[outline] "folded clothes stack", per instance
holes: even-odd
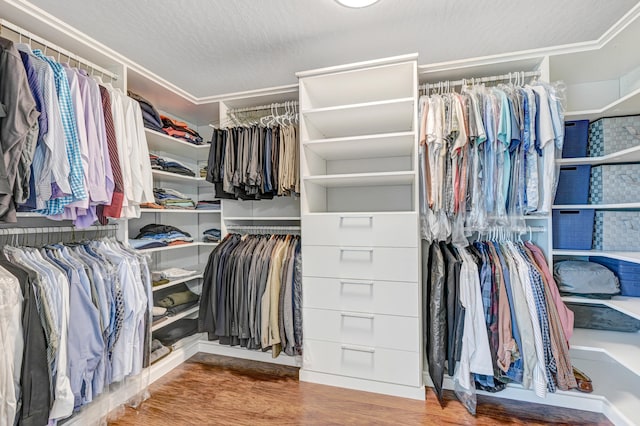
[[[221,238],[221,233],[220,229],[214,228],[210,228],[212,229],[205,230],[203,233],[203,241],[206,242],[219,242]]]
[[[176,245],[192,243],[194,241],[190,234],[170,225],[150,224],[142,228],[139,233],[135,238],[129,240],[131,246],[136,249],[147,249],[157,247],[171,246]]]
[[[206,165],[202,167],[201,166],[200,173],[200,177],[205,178],[206,178],[207,174],[207,167]]]
[[[185,165],[181,163],[176,160],[166,157],[160,157],[153,154],[149,154],[149,157],[151,164],[152,169],[158,170],[162,170],[168,172],[188,176],[195,177],[195,173]]]
[[[181,319],[162,328],[154,333],[154,338],[158,339],[163,345],[168,346],[173,345],[180,340],[186,337],[196,334],[198,329],[198,319]]]
[[[154,193],[155,203],[148,203],[141,206],[147,208],[164,209],[194,209],[196,206],[195,202],[188,196],[178,191],[171,189],[154,188]]]
[[[148,100],[137,94],[131,91],[128,91],[128,96],[138,102],[141,108],[142,112],[144,127],[163,133],[165,133],[163,129],[162,119],[160,115],[154,106]]]
[[[219,211],[221,207],[220,200],[199,200],[196,206],[197,211],[198,210],[210,210]]]
[[[187,123],[176,120],[163,115],[161,115],[162,123],[164,132],[171,136],[185,141],[197,145],[204,145],[203,139],[198,132],[188,127]]]
[[[151,344],[150,365],[158,361],[166,356],[171,353],[171,348],[164,346],[158,339],[153,339]]]
[[[154,283],[160,280],[175,280],[188,277],[197,274],[197,271],[193,270],[189,270],[180,268],[168,268],[162,270],[156,271],[152,271],[152,279]]]
[[[188,290],[180,290],[166,296],[154,304],[153,311],[153,323],[158,324],[165,320],[168,317],[174,316],[190,309],[198,304],[199,299],[198,295]]]

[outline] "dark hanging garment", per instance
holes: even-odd
[[[447,328],[446,283],[445,261],[438,242],[433,242],[430,248],[429,255],[429,286],[428,301],[429,309],[428,313],[429,317],[429,330],[427,352],[427,357],[430,376],[433,382],[436,394],[441,405],[444,403],[442,392],[442,387],[445,369],[445,364],[447,348]]]
[[[8,262],[4,254],[0,254],[0,265],[19,280],[23,296],[23,305],[22,320],[24,347],[20,377],[21,391],[19,396],[16,416],[17,424],[27,426],[40,426],[48,423],[49,412],[51,401],[49,369],[47,359],[47,342],[38,311],[36,299],[32,289],[37,279],[35,274],[24,270]]]
[[[456,327],[458,318],[461,314],[460,310],[461,306],[459,299],[459,294],[458,290],[461,264],[455,252],[455,248],[441,241],[440,246],[445,261],[446,269],[446,289],[445,291],[447,303],[447,369],[449,376],[453,376],[455,367],[456,341]]]

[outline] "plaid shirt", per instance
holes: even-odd
[[[65,206],[73,202],[87,199],[87,193],[84,178],[84,174],[81,159],[77,127],[70,89],[66,74],[62,67],[55,61],[46,57],[40,50],[33,50],[34,55],[48,63],[53,71],[56,90],[59,102],[61,119],[65,136],[66,152],[70,166],[69,182],[72,193],[61,197],[49,200],[45,209],[39,210],[36,212],[46,215],[55,215],[62,214]]]

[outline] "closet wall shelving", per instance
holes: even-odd
[[[420,399],[425,399],[420,374],[422,362],[421,342],[418,227],[417,206],[417,54],[389,59],[298,73],[300,83],[303,277],[304,358],[300,376],[301,380]]]
[[[543,80],[552,81],[562,80],[566,85],[567,108],[565,120],[594,119],[619,115],[640,114],[640,60],[634,55],[619,55],[634,45],[640,35],[639,6],[635,8],[615,25],[603,37],[595,42],[540,51],[521,52],[496,57],[429,65],[419,67],[420,82],[429,82],[486,76],[517,71],[541,70]],[[640,420],[637,410],[640,385],[640,334],[580,329],[575,329],[571,342],[571,353],[574,364],[592,377],[595,391],[591,394],[581,394],[575,391],[550,394],[544,401],[518,386],[509,386],[506,391],[491,395],[496,396],[602,412],[616,424],[637,424]],[[550,261],[571,258],[585,258],[589,256],[600,256],[640,263],[640,252],[618,252],[591,250],[554,250],[552,244],[551,217],[527,217],[527,225],[545,226],[548,231],[535,234],[537,244],[543,248]],[[640,162],[640,146],[601,157],[558,159],[558,165],[601,164]],[[606,305],[634,318],[640,318],[640,298],[616,297],[607,301],[565,297],[564,301]],[[571,206],[572,208],[621,209],[638,209],[639,203],[593,206]],[[451,381],[445,381],[448,386],[454,385]],[[569,207],[557,205],[553,209]],[[425,382],[430,383],[426,372]]]
[[[223,201],[222,212],[143,211],[143,220],[173,220],[191,223],[198,217],[196,240],[203,226],[218,225],[225,231],[225,223],[244,225],[299,224],[301,215],[303,243],[324,250],[332,243],[347,249],[397,245],[397,235],[414,231],[417,247],[417,185],[406,182],[397,185],[363,184],[370,175],[415,173],[415,85],[415,77],[388,79],[374,89],[347,76],[349,69],[326,69],[324,74],[342,74],[347,78],[303,79],[310,83],[299,91],[304,123],[302,131],[302,207],[291,198],[287,207],[250,202]],[[543,78],[551,81],[562,80],[567,84],[568,109],[564,117],[571,120],[640,113],[640,62],[634,54],[640,33],[640,6],[636,6],[597,41],[573,45],[419,66],[417,74],[421,82],[488,76],[516,71],[543,70]],[[0,0],[2,12],[0,16],[119,75],[113,86],[133,90],[150,100],[157,108],[194,125],[206,140],[210,136],[206,126],[224,116],[225,109],[298,99],[298,86],[292,85],[218,97],[197,98],[166,81],[24,0]],[[636,335],[577,329],[572,344],[573,362],[593,379],[595,393],[559,392],[541,400],[530,391],[513,386],[495,396],[602,412],[618,425],[640,423],[638,404],[640,344]],[[413,311],[418,318],[421,298],[416,282],[419,277],[419,256],[412,251],[416,266],[400,263],[399,269],[416,271],[407,282],[376,281],[376,295],[365,307],[352,300],[341,306],[336,304],[343,286],[366,290],[372,279],[322,279],[321,283],[305,278],[305,309],[325,310],[328,305],[356,314],[368,310],[390,316]],[[66,424],[84,424],[101,416],[142,389],[147,378],[152,383],[196,353],[205,352],[300,366],[300,360],[284,356],[272,361],[269,354],[222,346],[196,335],[176,343],[173,352],[117,392],[102,396],[102,403],[91,404]],[[551,250],[551,217],[528,217],[528,224],[547,227],[547,232],[534,234],[549,257],[600,255],[640,263],[640,253]],[[206,161],[208,148],[189,146],[152,131],[146,132],[150,150]],[[198,279],[211,247],[197,246],[153,254],[162,264],[186,267],[178,253],[197,252],[188,257],[198,274],[186,280]],[[640,148],[603,157],[559,160],[559,164],[603,164],[640,161]],[[640,299],[617,297],[609,301],[597,301],[639,319]],[[210,186],[198,180],[175,180],[169,184],[201,196],[213,196]],[[20,226],[57,226],[61,224],[25,213],[19,214]],[[121,220],[117,238],[124,240],[137,230],[136,224]],[[349,174],[358,181],[359,188],[330,186]],[[356,379],[332,374],[330,384],[351,387]],[[305,361],[324,357],[327,353],[310,346],[305,353]],[[371,219],[376,225],[375,237],[365,236],[356,228],[369,226]],[[336,232],[342,221],[355,223],[350,232]],[[422,370],[421,363],[398,361],[394,366],[418,365],[417,376]],[[374,158],[406,158],[377,164]],[[385,64],[376,64],[377,72],[386,73]],[[414,337],[416,345],[422,346],[419,331]],[[362,162],[360,153],[366,150],[369,160]],[[353,252],[349,255],[368,255],[369,251]],[[304,275],[308,275],[309,265],[305,263]],[[371,357],[371,351],[356,354]],[[361,379],[362,387],[372,380]],[[363,246],[351,244],[358,238]],[[381,196],[387,203],[375,203]],[[376,81],[375,73],[366,78]]]

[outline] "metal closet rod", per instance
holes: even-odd
[[[434,83],[425,83],[420,86],[420,90],[425,90],[437,88],[444,88],[454,86],[459,86],[471,83],[483,83],[499,81],[510,80],[519,76],[525,78],[537,77],[541,76],[541,71],[531,71],[527,72],[513,72],[506,74],[491,76],[488,77],[472,78],[450,81],[447,80]]]
[[[45,227],[3,228],[0,229],[0,235],[23,235],[37,233],[49,233],[72,232],[88,232],[110,230],[118,230],[118,224],[109,224],[107,225],[94,225],[87,228],[81,229],[69,226],[56,227],[58,226]]]
[[[104,76],[108,77],[113,81],[119,80],[118,74],[112,72],[72,53],[63,48],[48,41],[14,24],[3,19],[0,19],[0,35],[4,28],[12,31],[20,36],[24,36],[31,41],[34,41],[62,55],[75,60],[80,64],[84,64],[93,71],[97,71]]]
[[[233,114],[245,112],[255,111],[268,110],[272,108],[284,108],[288,106],[291,107],[291,106],[296,107],[298,106],[298,101],[288,101],[286,102],[278,103],[274,103],[267,105],[256,106],[239,108],[232,109],[228,109],[227,114]]]
[[[235,225],[227,226],[227,230],[231,231],[250,232],[257,232],[277,234],[281,234],[289,232],[300,232],[301,228],[300,226],[249,226]]]

